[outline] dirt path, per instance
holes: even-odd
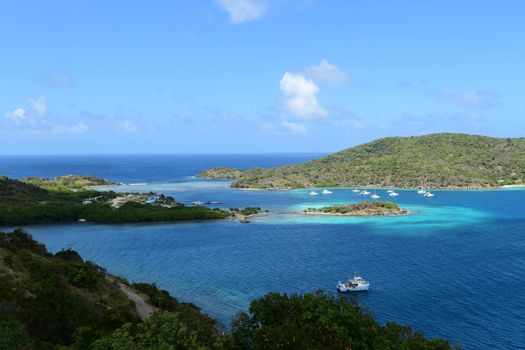
[[[118,282],[120,289],[125,293],[127,297],[135,303],[136,307],[137,313],[142,320],[147,318],[158,309],[148,304],[146,300],[146,297],[134,291],[129,287],[122,283]]]

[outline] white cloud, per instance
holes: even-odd
[[[283,118],[281,121],[268,122],[264,122],[257,125],[259,129],[264,132],[273,132],[279,134],[303,134],[307,133],[307,129],[304,124],[295,122],[291,122]]]
[[[290,122],[285,119],[284,119],[281,124],[283,127],[287,129],[291,132],[297,134],[305,134],[307,130],[305,125],[300,123]]]
[[[433,91],[427,91],[432,96],[450,101],[462,105],[470,107],[477,108],[486,109],[494,107],[499,104],[499,101],[496,94],[491,92],[483,91],[474,91],[470,90],[458,91],[454,91],[449,88],[445,86]]]
[[[82,123],[79,123],[71,125],[57,124],[50,124],[50,127],[48,131],[48,134],[54,134],[52,135],[63,134],[82,134],[88,131],[90,129],[89,128],[86,124]]]
[[[262,17],[267,10],[267,6],[265,2],[261,0],[218,0],[218,2],[228,13],[230,17],[230,21],[234,23],[238,23],[245,22],[258,19]]]
[[[319,90],[318,86],[313,81],[306,78],[301,73],[292,73],[286,72],[280,81],[280,88],[285,98],[285,107],[298,117],[306,119],[313,119],[326,116],[327,114],[326,110],[320,106],[317,100],[317,94]]]
[[[37,99],[29,98],[27,98],[27,101],[30,105],[35,114],[39,117],[43,117],[44,116],[49,112],[49,108],[44,97],[41,97]]]
[[[134,133],[138,131],[138,129],[137,125],[133,122],[129,120],[125,120],[118,123],[117,122],[117,126],[119,129],[128,133]]]
[[[21,124],[22,122],[27,121],[31,123],[33,123],[33,121],[27,116],[27,112],[25,109],[21,108],[17,108],[17,109],[5,113],[5,118],[9,119],[17,124]]]
[[[336,66],[332,64],[325,59],[324,59],[318,64],[309,66],[306,70],[306,74],[312,78],[319,81],[323,81],[335,85],[342,85],[348,82],[349,78],[347,73],[341,70]]]

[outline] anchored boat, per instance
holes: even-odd
[[[362,278],[362,277],[354,275],[354,277],[353,278],[349,278],[347,282],[346,283],[342,283],[338,280],[337,289],[338,291],[344,293],[349,292],[368,291],[370,286],[369,282]]]

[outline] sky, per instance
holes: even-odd
[[[433,0],[423,1],[395,0],[359,1],[353,0],[185,0],[114,1],[99,0],[1,0],[0,8],[0,155],[34,154],[238,153],[333,152],[382,137],[417,135],[441,132],[457,132],[503,137],[525,137],[525,2],[520,0],[482,1]]]

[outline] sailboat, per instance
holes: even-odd
[[[370,195],[370,192],[366,190],[364,190],[360,192],[360,195]]]
[[[310,193],[309,191],[309,196],[317,196],[318,194],[318,192],[312,191]]]
[[[328,195],[333,193],[332,191],[325,189],[323,189],[321,193],[324,195]]]
[[[397,192],[393,191],[391,191],[388,195],[391,197],[397,197],[399,194]]]
[[[371,195],[372,200],[373,199],[379,199],[380,198],[379,194],[378,196],[376,191],[375,190],[373,195]]]
[[[418,190],[417,193],[420,194],[425,194],[426,192],[425,187],[423,185],[423,181],[421,181],[421,185],[420,185]]]

